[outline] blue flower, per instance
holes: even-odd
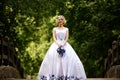
[[[61,57],[62,57],[65,52],[65,49],[61,46],[60,45],[57,49],[57,51]]]

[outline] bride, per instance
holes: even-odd
[[[53,28],[53,36],[54,42],[50,47],[47,52],[40,67],[40,69],[38,75],[38,80],[86,80],[86,76],[84,68],[82,63],[74,50],[68,42],[67,42],[69,34],[69,31],[67,27],[64,27],[64,25],[66,22],[65,17],[63,15],[59,15],[61,16],[58,16],[56,20],[57,26],[58,27]]]

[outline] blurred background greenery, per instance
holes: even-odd
[[[64,15],[67,21],[67,23],[65,26],[69,28],[69,39],[68,41],[72,46],[75,50],[79,57],[83,63],[88,78],[89,77],[104,77],[103,71],[104,61],[107,55],[108,48],[111,48],[111,44],[113,40],[115,40],[120,33],[120,0],[0,0],[0,34],[4,36],[8,36],[14,43],[16,51],[19,53],[19,57],[21,61],[22,68],[24,69],[24,76],[30,75],[33,77],[31,78],[36,78],[40,67],[40,65],[48,49],[52,43],[53,42],[52,35],[52,28],[56,26],[55,21],[56,16],[59,15]]]

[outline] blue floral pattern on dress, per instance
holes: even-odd
[[[41,80],[47,80],[47,77],[43,75],[42,77],[41,75]]]
[[[74,77],[76,76],[61,76],[49,75],[50,79],[48,80],[83,80],[85,79]],[[43,75],[42,77],[41,75],[41,80],[47,80],[47,77]]]

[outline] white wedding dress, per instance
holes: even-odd
[[[58,45],[54,42],[50,47],[47,52],[43,61],[40,67],[40,69],[38,75],[38,80],[86,80],[86,76],[84,68],[82,63],[74,50],[68,42],[66,44],[64,47],[65,51],[64,55],[61,57],[57,52]],[[57,29],[59,28],[54,28],[54,29],[56,33],[56,37],[57,41],[62,42],[64,42],[66,32],[68,29],[69,28],[65,28],[62,30]]]

